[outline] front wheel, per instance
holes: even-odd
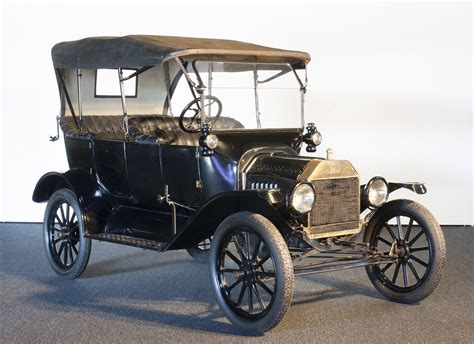
[[[89,260],[91,248],[91,239],[84,237],[85,230],[82,210],[76,196],[71,190],[65,189],[60,189],[53,194],[49,200],[46,208],[43,226],[44,244],[48,260],[53,269],[59,274],[67,278],[72,279],[79,277],[85,269]]]
[[[281,321],[289,308],[293,296],[294,284],[294,278],[292,260],[287,246],[282,236],[277,229],[271,222],[261,215],[247,212],[239,212],[228,217],[221,223],[214,235],[210,253],[210,270],[212,287],[219,306],[232,323],[250,332],[261,333],[271,329]]]
[[[403,303],[415,303],[429,296],[437,286],[444,272],[446,257],[446,250],[444,237],[441,228],[432,214],[423,206],[413,201],[407,200],[394,200],[381,207],[370,221],[364,236],[364,241],[369,242],[372,249],[376,249],[382,253],[394,257],[394,261],[384,264],[367,266],[366,270],[371,281],[375,287],[382,295],[391,300]]]

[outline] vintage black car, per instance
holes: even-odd
[[[427,191],[422,183],[395,183],[378,176],[361,185],[359,175],[349,161],[334,159],[332,149],[328,149],[325,157],[299,156],[302,148],[314,153],[322,139],[314,123],[304,123],[304,98],[307,84],[306,68],[311,56],[302,52],[282,50],[236,41],[178,37],[136,35],[123,37],[97,37],[56,44],[51,51],[60,94],[61,110],[57,118],[58,134],[50,139],[56,141],[62,128],[69,168],[65,173],[51,172],[41,177],[33,193],[34,202],[47,202],[44,220],[44,241],[47,257],[53,269],[65,278],[76,278],[82,274],[88,263],[93,239],[161,251],[186,249],[197,261],[209,261],[212,288],[220,307],[231,322],[249,331],[262,332],[271,329],[282,320],[292,300],[295,276],[364,266],[373,285],[388,299],[405,303],[417,302],[428,296],[440,281],[445,266],[445,242],[439,225],[431,213],[421,205],[409,200],[388,200],[389,194],[402,187],[422,195]]]

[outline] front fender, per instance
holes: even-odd
[[[218,226],[226,217],[237,212],[243,211],[247,211],[260,214],[269,220],[283,233],[290,231],[291,227],[276,208],[284,201],[278,191],[270,190],[244,190],[242,191],[231,191],[218,194],[208,200],[179,230],[177,234],[165,249],[169,250],[194,247],[200,242],[213,235]]]
[[[393,182],[389,182],[388,184],[388,188],[389,194],[401,188],[405,188],[409,190],[418,194],[425,194],[427,193],[427,189],[424,183],[417,182],[401,183]]]
[[[75,168],[64,173],[52,172],[47,173],[41,177],[37,183],[33,193],[32,200],[38,203],[48,201],[52,194],[56,191],[62,188],[66,188],[74,192],[84,213],[84,216],[87,224],[86,229],[88,233],[94,233],[101,232],[109,212],[110,207],[97,184],[96,180],[88,173],[81,169]]]
[[[390,194],[398,189],[403,188],[407,189],[417,194],[427,194],[427,189],[424,183],[416,182],[387,182],[388,186],[388,193]],[[369,206],[367,199],[366,184],[362,184],[360,188],[360,198],[361,212],[368,208]]]

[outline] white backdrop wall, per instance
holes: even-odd
[[[55,132],[54,119],[59,110],[58,93],[50,57],[50,49],[56,42],[100,35],[156,34],[236,39],[270,46],[307,51],[312,55],[306,105],[307,121],[315,121],[324,138],[320,153],[333,146],[336,158],[352,160],[364,183],[373,175],[382,175],[393,181],[425,181],[429,191],[427,195],[419,196],[400,190],[395,197],[410,197],[424,203],[443,224],[474,224],[473,192],[472,51],[472,11],[470,3],[452,4],[409,3],[395,4],[308,4],[294,2],[265,4],[245,3],[186,4],[153,2],[120,4],[114,2],[96,3],[41,3],[37,4],[5,3],[2,8],[2,101],[0,121],[0,221],[41,221],[44,206],[31,202],[31,195],[36,182],[43,173],[53,170],[62,171],[68,169],[62,140],[51,144],[47,137]]]

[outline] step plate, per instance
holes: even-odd
[[[146,249],[156,250],[161,251],[165,248],[168,243],[145,239],[115,234],[102,233],[100,234],[93,234],[86,236],[89,238],[101,241],[105,241],[120,244],[138,247]]]

